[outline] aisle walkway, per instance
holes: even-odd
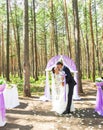
[[[96,96],[96,89],[92,83],[87,81],[85,81],[84,83],[83,81],[83,86],[85,93],[85,95],[80,97],[83,99],[80,101],[74,101],[76,109],[76,111],[73,115],[65,116],[59,116],[54,113],[50,111],[51,107],[51,103],[49,102],[43,102],[36,99],[38,98],[24,98],[20,97],[20,99],[21,105],[18,107],[14,109],[10,110],[7,111],[7,123],[5,127],[1,128],[0,129],[1,130],[103,130],[103,117],[100,116],[96,113],[94,111]]]

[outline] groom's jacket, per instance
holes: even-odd
[[[76,84],[76,83],[69,69],[69,67],[68,69],[65,65],[63,68],[64,73],[65,71],[66,77],[66,83],[70,85],[71,86],[75,86]]]

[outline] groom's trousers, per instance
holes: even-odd
[[[70,86],[68,83],[69,90],[68,94],[68,98],[67,101],[68,99],[66,110],[69,114],[70,111],[72,100],[73,95],[74,85],[70,84]]]

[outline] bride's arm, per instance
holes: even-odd
[[[65,78],[65,72],[63,70],[61,73],[61,80],[62,86],[64,86]]]

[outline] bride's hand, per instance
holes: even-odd
[[[64,75],[62,78],[62,82],[64,79]]]
[[[64,87],[64,82],[62,82],[62,87]]]

